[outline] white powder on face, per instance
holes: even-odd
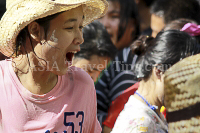
[[[52,33],[51,38],[50,36],[50,40],[56,43],[58,42],[58,40],[55,36],[54,33],[55,35],[55,29]]]

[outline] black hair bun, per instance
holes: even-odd
[[[138,55],[139,56],[145,53],[147,49],[151,44],[152,46],[152,40],[154,40],[154,38],[152,37],[147,36],[143,35],[141,35],[138,39],[134,41],[132,45],[130,47],[132,51],[132,53]]]

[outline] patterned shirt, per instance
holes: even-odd
[[[125,106],[125,107],[118,117],[115,124],[113,129],[111,133],[167,133],[167,128],[168,130],[167,123],[162,115],[161,118],[151,109],[148,106],[137,99],[132,95],[129,99]]]
[[[99,120],[101,124],[105,119],[106,118],[109,107],[114,100],[126,89],[133,85],[137,82],[137,79],[132,70],[136,61],[137,57],[137,56],[132,54],[129,47],[127,48],[122,49],[124,50],[119,51],[118,55],[115,58],[110,64],[110,66],[106,69],[104,71],[101,77],[98,81],[95,86],[97,95],[97,106],[98,120]]]

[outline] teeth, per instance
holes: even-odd
[[[78,52],[76,51],[70,51],[70,53],[74,53],[74,54]]]

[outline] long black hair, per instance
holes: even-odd
[[[130,19],[134,19],[135,25],[135,30],[133,34],[134,37],[133,40],[137,38],[139,36],[140,32],[139,18],[138,9],[136,3],[135,4],[134,0],[106,0],[108,1],[119,2],[120,6],[120,20],[119,29],[118,36],[118,40],[120,40],[120,39],[123,35],[127,27],[128,23]]]
[[[138,58],[136,62],[136,65],[133,71],[138,76],[136,77],[146,79],[151,75],[152,69],[156,64],[158,64],[157,68],[162,71],[164,72],[165,71],[170,67],[182,59],[186,57],[200,53],[200,46],[195,38],[195,37],[190,36],[189,34],[182,31],[174,30],[170,30],[162,32],[161,32],[157,35],[155,39],[151,37],[147,37],[143,36],[141,37],[136,41],[134,43],[131,47],[133,53],[138,55]]]

